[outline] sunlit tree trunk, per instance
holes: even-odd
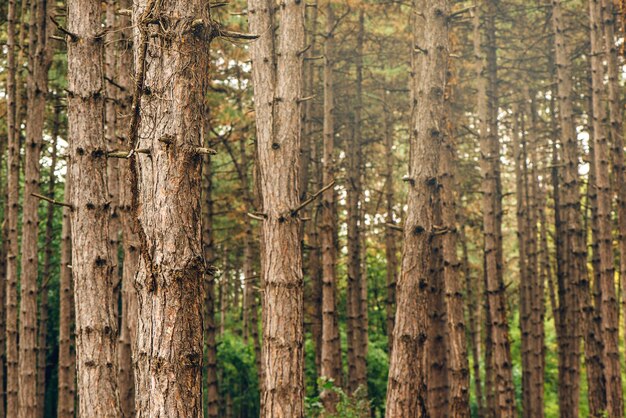
[[[416,44],[412,51],[411,96],[411,129],[408,183],[409,187],[406,219],[404,229],[404,247],[401,272],[397,285],[397,311],[388,382],[386,416],[390,418],[430,416],[426,397],[428,389],[424,367],[428,338],[428,288],[434,279],[430,270],[433,258],[432,238],[438,234],[433,203],[437,201],[439,163],[441,143],[447,134],[445,102],[446,98],[447,66],[449,52],[448,21],[449,3],[445,0],[419,0],[413,6],[422,13],[419,17],[413,16],[413,39]]]

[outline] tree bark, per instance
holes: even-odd
[[[204,99],[208,86],[209,46],[214,28],[206,4],[199,0],[171,0],[167,1],[137,0],[134,4],[135,85],[128,138],[131,142],[131,149],[150,148],[150,155],[133,153],[130,162],[133,217],[137,218],[137,232],[141,251],[135,283],[138,295],[137,351],[135,365],[135,406],[137,417],[200,417],[202,412],[202,384],[204,276],[207,270],[201,241],[201,179],[202,157],[196,150],[203,145],[202,131],[205,106]],[[149,25],[155,19],[163,25]]]
[[[304,388],[303,383],[303,292],[300,219],[295,209],[299,205],[298,178],[301,128],[302,54],[304,47],[304,3],[289,0],[276,10],[268,0],[248,0],[248,8],[250,31],[261,36],[250,47],[257,127],[258,156],[262,199],[265,216],[263,223],[261,262],[264,285],[263,318],[263,377],[261,400],[261,417],[303,417]],[[276,29],[276,41],[272,34]]]
[[[500,176],[500,149],[498,133],[498,120],[496,42],[496,0],[491,0],[486,4],[484,24],[484,43],[481,39],[480,29],[476,31],[474,47],[478,63],[478,114],[480,122],[480,148],[482,156],[481,163],[483,198],[483,224],[485,240],[484,247],[486,289],[490,340],[492,345],[493,388],[494,400],[490,405],[491,413],[497,417],[515,416],[515,404],[511,357],[506,306],[506,298],[502,270],[502,198]],[[476,16],[476,26],[480,27],[480,16],[483,11],[478,8]]]
[[[49,288],[52,277],[52,265],[53,249],[52,244],[54,232],[54,212],[55,208],[52,203],[48,203],[46,210],[45,239],[45,247],[42,279],[39,285],[39,311],[37,345],[37,417],[43,418],[44,414],[44,406],[46,387],[46,372],[48,348],[47,344],[49,308],[48,303],[48,298]],[[60,118],[61,109],[58,102],[55,100],[52,133],[51,153],[50,156],[51,161],[50,170],[47,187],[47,196],[54,200],[55,195],[57,155],[57,140],[59,132]]]
[[[117,417],[121,415],[117,385],[117,361],[116,357],[117,327],[113,296],[113,285],[115,281],[115,263],[111,258],[111,248],[109,244],[109,207],[106,174],[106,142],[104,136],[104,84],[102,62],[103,46],[100,3],[92,0],[73,0],[68,3],[68,30],[73,36],[67,35],[68,57],[68,91],[69,153],[70,160],[69,181],[72,185],[70,199],[73,209],[71,214],[72,246],[72,267],[76,308],[76,340],[77,384],[79,392],[79,416]]]
[[[26,135],[24,163],[24,189],[22,219],[22,231],[19,340],[19,388],[18,403],[19,417],[29,418],[37,415],[37,302],[38,254],[38,209],[39,199],[32,194],[40,192],[40,157],[43,144],[43,131],[46,114],[45,109],[49,68],[52,56],[49,44],[48,16],[51,5],[45,0],[33,0],[30,5],[28,74],[27,81],[27,98]]]
[[[322,266],[322,326],[321,377],[332,380],[336,386],[341,386],[342,371],[341,362],[341,345],[337,313],[337,297],[336,270],[337,250],[335,238],[337,225],[335,197],[335,191],[333,186],[323,193],[320,211],[321,220],[319,234],[320,238]],[[325,62],[324,67],[324,120],[323,131],[322,184],[327,185],[335,182],[334,139],[335,135],[334,120],[335,116],[334,91],[334,37],[335,21],[332,3],[328,0],[325,5],[326,24],[325,28],[324,47]],[[322,391],[322,398],[326,411],[335,412],[338,396],[334,391]]]
[[[423,366],[428,342],[427,289],[433,279],[430,269],[433,255],[432,240],[437,233],[435,222],[435,208],[432,202],[436,202],[441,142],[446,136],[446,102],[447,65],[449,52],[448,23],[449,3],[445,0],[422,0],[415,3],[414,7],[421,12],[420,16],[413,15],[413,33],[415,46],[412,50],[411,97],[412,107],[409,170],[407,181],[409,185],[407,212],[404,230],[404,247],[401,272],[397,286],[397,310],[393,346],[390,362],[386,416],[390,418],[409,417],[429,417],[426,397],[428,388]]]
[[[598,233],[595,239],[598,244],[599,266],[600,315],[602,330],[604,370],[606,389],[606,410],[610,416],[623,416],[624,412],[619,347],[619,306],[615,290],[613,245],[612,236],[612,200],[609,168],[610,159],[607,133],[605,127],[607,120],[604,96],[604,84],[603,25],[601,0],[589,0],[590,17],[591,63],[593,118],[594,164],[596,180]]]
[[[15,53],[16,45],[15,41],[16,29],[16,0],[9,0],[8,4],[7,23],[7,117],[8,143],[7,174],[7,237],[6,280],[6,303],[5,307],[6,325],[6,406],[7,418],[17,418],[18,410],[18,348],[17,344],[18,318],[18,300],[17,293],[19,244],[18,237],[20,154],[19,127],[16,122],[17,115],[16,60]]]
[[[59,319],[58,395],[57,414],[58,418],[74,418],[75,394],[75,354],[73,348],[74,339],[72,330],[73,322],[73,310],[72,273],[70,265],[72,261],[70,208],[64,207],[61,236],[60,270]],[[71,195],[69,179],[66,179],[64,196],[66,203]]]

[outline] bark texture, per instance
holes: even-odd
[[[137,348],[135,366],[135,406],[137,417],[200,417],[202,412],[202,384],[204,277],[207,270],[202,249],[201,232],[201,179],[202,155],[196,150],[203,145],[204,95],[208,88],[209,46],[213,32],[208,5],[200,0],[172,0],[168,1],[136,0],[133,7],[135,58],[135,82],[129,134],[132,149],[149,149],[151,154],[134,154],[130,157],[132,212],[137,218],[137,231],[141,253],[135,283],[138,295]],[[156,19],[161,25],[149,25]]]
[[[117,417],[121,415],[117,385],[117,361],[116,357],[117,327],[113,296],[113,285],[115,281],[115,262],[111,258],[111,249],[109,243],[109,205],[108,201],[106,144],[104,136],[104,91],[103,66],[101,60],[103,49],[100,2],[92,0],[73,0],[68,3],[68,30],[72,35],[67,35],[68,57],[68,101],[69,145],[71,195],[72,265],[76,313],[76,345],[77,385],[79,392],[78,415],[83,416]]]
[[[300,247],[301,223],[296,209],[299,205],[298,178],[301,128],[302,54],[304,47],[304,2],[289,0],[274,11],[274,4],[266,0],[248,0],[248,11],[250,31],[261,36],[250,46],[255,104],[261,193],[265,217],[262,228],[261,262],[264,285],[263,318],[263,377],[261,399],[261,417],[303,417],[303,294],[302,263]]]
[[[431,239],[437,234],[433,204],[436,200],[441,144],[445,136],[447,65],[449,52],[448,23],[449,3],[445,0],[419,0],[413,6],[422,13],[414,17],[413,28],[414,42],[420,41],[412,51],[411,96],[411,133],[408,183],[409,187],[407,216],[404,229],[404,247],[401,272],[397,286],[397,311],[392,355],[390,361],[386,416],[390,418],[429,416],[426,397],[427,387],[424,365],[428,332],[427,301],[427,288],[433,279],[430,271],[433,254]]]

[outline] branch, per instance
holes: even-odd
[[[238,32],[217,28],[215,31],[215,37],[221,37],[231,39],[254,40],[259,38],[259,35],[249,34]]]
[[[317,192],[311,196],[311,197],[303,202],[297,207],[291,211],[291,216],[296,216],[298,212],[307,206],[320,196],[321,194],[330,189],[336,184],[335,180],[332,181],[332,182],[325,186]]]
[[[69,36],[74,42],[78,41],[79,37],[75,34],[69,31],[65,28],[57,21],[55,19],[53,16],[50,16],[50,19],[52,22],[57,28],[59,30]]]
[[[390,229],[397,231],[403,232],[404,230],[402,227],[395,224],[389,223],[385,223],[385,226]]]
[[[257,214],[251,213],[247,213],[247,216],[255,220],[262,221],[263,221],[266,219],[266,215],[262,214],[262,216],[260,216]]]
[[[150,154],[150,150],[148,149],[134,149],[136,150],[124,151],[126,150],[118,151],[112,151],[107,153],[107,157],[111,158],[115,158],[128,159],[133,153],[146,154]]]
[[[71,204],[63,202],[57,201],[51,198],[35,193],[31,193],[31,195],[38,198],[46,201],[52,204],[67,207],[73,210],[73,206]]]

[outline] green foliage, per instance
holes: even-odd
[[[259,387],[253,347],[245,345],[242,338],[227,332],[218,341],[217,356],[220,398],[230,409],[232,404],[232,416],[249,417],[259,416]]]
[[[305,398],[305,416],[310,417],[339,418],[365,418],[370,416],[370,402],[363,388],[358,388],[352,396],[348,395],[342,388],[335,385],[333,381],[322,378],[318,380],[318,386],[321,391],[330,391],[338,395],[339,400],[337,404],[336,413],[330,413],[324,409],[319,396],[309,397]]]

